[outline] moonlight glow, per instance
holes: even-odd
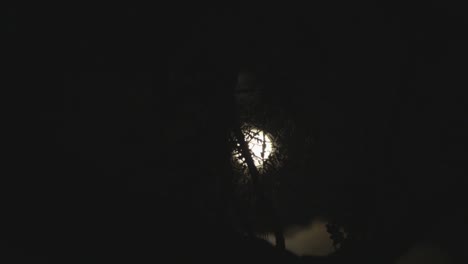
[[[273,150],[273,144],[271,138],[264,132],[258,129],[253,128],[243,131],[245,137],[245,141],[246,141],[251,152],[254,163],[257,168],[263,167],[264,161],[266,161],[271,154]],[[237,154],[238,161],[243,163],[243,159]]]

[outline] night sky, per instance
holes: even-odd
[[[315,4],[309,7],[261,6],[202,7],[195,5],[134,7],[125,5],[99,6],[11,6],[3,10],[4,76],[4,165],[0,183],[2,195],[1,209],[0,258],[6,263],[108,263],[118,261],[126,263],[195,263],[213,261],[224,263],[254,262],[269,263],[466,263],[468,248],[466,223],[467,125],[466,68],[468,40],[467,32],[468,18],[461,7],[440,1],[421,5]],[[280,176],[277,209],[285,229],[286,253],[276,250],[271,235],[264,240],[241,235],[236,228],[242,222],[231,214],[236,203],[231,196],[232,184],[231,150],[228,142],[237,112],[234,96],[238,78],[243,72],[255,77],[252,84],[271,119],[292,133],[285,143],[290,153]],[[325,226],[331,219],[340,219],[355,232],[367,235],[366,239],[335,252]]]

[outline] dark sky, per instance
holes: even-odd
[[[240,261],[258,246],[243,243],[218,217],[226,197],[218,190],[223,183],[215,176],[226,174],[229,151],[225,141],[234,106],[231,97],[240,69],[252,69],[264,86],[270,109],[284,109],[302,132],[314,138],[315,174],[298,173],[283,182],[284,219],[291,223],[306,225],[322,212],[350,219],[358,228],[368,229],[372,220],[378,233],[374,247],[356,249],[356,257],[371,250],[393,262],[415,245],[425,248],[436,247],[457,260],[462,258],[465,206],[462,202],[466,195],[466,79],[467,19],[461,8],[441,1],[434,1],[421,6],[317,4],[307,8],[276,6],[223,8],[217,7],[173,6],[140,8],[127,6],[18,6],[5,9],[6,26],[3,32],[6,40],[6,91],[7,172],[1,182],[7,224],[2,229],[2,250],[14,256],[22,255],[70,259],[142,259],[183,254],[188,258],[216,259],[236,253]],[[11,253],[11,248],[23,248],[26,253]]]

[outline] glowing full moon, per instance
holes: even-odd
[[[256,167],[258,168],[262,167],[264,163],[268,158],[271,154],[273,150],[273,144],[271,139],[265,132],[254,128],[252,128],[247,130],[247,129],[243,131],[246,143],[247,143],[249,148],[251,152],[252,158]],[[243,162],[240,158],[238,162]]]

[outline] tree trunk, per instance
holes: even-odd
[[[284,250],[285,248],[285,241],[282,227],[279,221],[279,217],[274,210],[272,202],[267,199],[259,182],[259,173],[255,165],[249,149],[247,144],[245,141],[244,136],[238,123],[234,131],[236,139],[240,146],[241,154],[245,159],[252,181],[253,190],[254,194],[258,199],[258,203],[261,208],[265,210],[272,219],[276,245],[277,248]]]

